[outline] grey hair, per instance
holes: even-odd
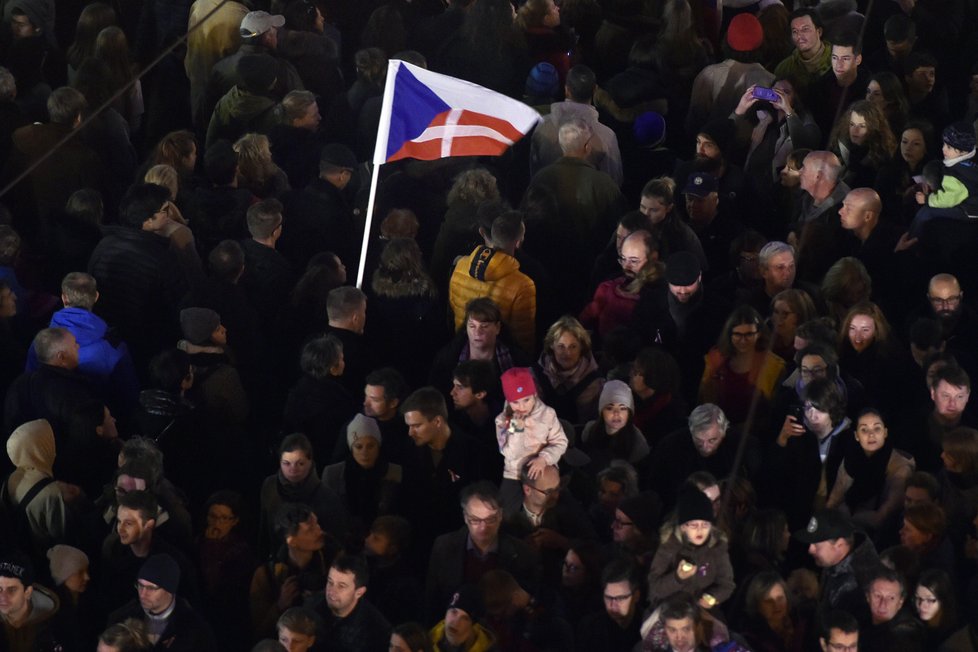
[[[775,256],[786,252],[791,253],[794,259],[797,259],[797,254],[794,247],[782,241],[771,241],[764,245],[758,254],[758,260],[760,268],[766,268],[769,261]]]
[[[579,119],[571,119],[561,125],[559,129],[558,136],[559,144],[564,155],[582,150],[592,135],[591,127],[584,121]]]
[[[691,434],[695,434],[704,430],[715,424],[719,426],[723,433],[726,433],[730,424],[728,419],[722,409],[717,405],[710,403],[706,403],[695,408],[690,414],[688,418],[688,428]]]

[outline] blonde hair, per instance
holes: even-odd
[[[170,199],[174,201],[178,193],[179,185],[179,177],[175,168],[167,164],[159,164],[151,167],[146,173],[144,177],[144,182],[159,185],[167,189],[170,193]]]
[[[233,148],[238,156],[238,165],[239,175],[251,182],[260,184],[276,174],[278,170],[277,166],[272,160],[270,149],[270,141],[268,137],[262,134],[254,133],[247,133],[234,143]]]

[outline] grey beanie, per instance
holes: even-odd
[[[382,437],[376,419],[357,413],[348,425],[346,430],[348,446],[352,449],[352,445],[357,438],[368,436],[374,438],[377,442],[382,444]]]
[[[634,413],[634,401],[631,389],[627,384],[620,380],[612,380],[605,383],[601,392],[598,405],[599,409],[603,409],[607,404],[623,404]]]
[[[47,551],[51,574],[56,586],[60,586],[72,575],[87,568],[89,564],[89,558],[83,551],[71,546],[60,544],[54,546]]]

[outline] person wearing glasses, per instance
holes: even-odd
[[[128,618],[135,618],[145,623],[148,637],[154,648],[181,651],[217,649],[217,642],[211,628],[183,597],[177,595],[182,575],[181,568],[177,561],[167,553],[150,555],[140,568],[133,586],[137,597],[109,615],[108,621],[109,625],[123,622]]]
[[[746,421],[757,397],[755,415],[765,415],[785,368],[784,360],[770,351],[767,345],[769,335],[766,324],[754,308],[744,305],[735,309],[728,318],[715,347],[707,353],[704,372],[700,383],[699,396],[700,403],[715,403],[723,409],[732,423],[738,424]]]
[[[916,613],[925,626],[925,649],[938,649],[959,625],[956,595],[951,579],[945,571],[937,569],[926,569],[919,577],[913,597],[913,601]]]
[[[849,612],[838,610],[830,613],[824,619],[822,625],[822,632],[819,639],[820,647],[823,652],[859,652],[859,626],[854,616]]]
[[[978,313],[969,305],[965,303],[966,293],[955,276],[943,272],[930,278],[926,296],[926,302],[915,312],[911,315],[907,324],[912,324],[917,317],[937,319],[941,328],[942,340],[945,344],[945,350],[956,357],[969,374],[973,374],[978,365],[974,344],[978,335]]]
[[[644,603],[642,585],[638,569],[629,558],[617,558],[607,564],[601,574],[601,586],[604,604],[602,609],[585,616],[579,623],[575,637],[576,649],[580,652],[589,652],[593,650],[602,650],[608,652],[624,652],[632,650],[641,639],[640,627],[642,623],[641,613]]]
[[[824,377],[811,380],[801,391],[801,404],[793,407],[786,417],[774,441],[766,448],[764,466],[772,472],[759,479],[764,489],[774,498],[775,505],[785,511],[790,529],[803,528],[814,508],[824,505],[829,490],[835,485],[837,473],[848,448],[856,445],[852,432],[852,422],[846,415],[846,401],[835,379]]]
[[[505,510],[507,531],[539,551],[546,580],[552,585],[557,583],[561,575],[561,566],[572,540],[597,540],[597,534],[582,507],[574,500],[562,500],[562,483],[558,467],[550,465],[545,467],[543,473],[534,479],[530,479],[528,469],[534,458],[530,458],[521,468],[520,475],[522,502]]]
[[[465,486],[460,495],[460,504],[465,526],[456,530],[439,536],[432,547],[426,583],[427,604],[431,623],[438,620],[445,614],[442,610],[459,586],[470,583],[477,583],[488,570],[501,569],[510,572],[523,587],[537,586],[540,565],[539,556],[534,548],[513,536],[500,533],[504,515],[496,485],[487,481],[479,481]]]

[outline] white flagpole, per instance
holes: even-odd
[[[370,234],[379,174],[380,164],[374,163],[370,190],[363,234],[356,286],[358,289],[362,289],[363,279],[365,272],[366,259],[369,243]]]
[[[388,61],[388,68],[380,118],[378,128],[373,163],[373,169],[362,243],[356,287],[362,289],[367,253],[370,242],[371,229],[380,167],[386,159],[386,153],[391,115],[391,107],[394,90],[396,73],[401,61],[392,59]]]

